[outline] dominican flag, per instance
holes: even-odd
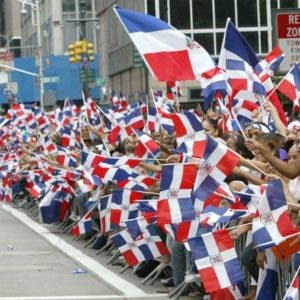
[[[173,106],[175,104],[174,97],[177,99],[182,96],[182,93],[180,87],[180,82],[176,81],[167,81],[166,86],[167,84],[166,95],[166,99],[168,99]]]
[[[232,110],[236,116],[237,120],[243,128],[245,124],[253,121],[252,117],[254,110],[255,110],[259,109],[260,105],[258,102],[261,98],[257,99],[256,98],[257,102],[251,101],[253,100],[247,100],[247,95],[243,95],[243,94],[247,94],[247,92],[242,91],[238,93],[240,96],[240,100],[236,98],[233,102],[233,105]]]
[[[185,221],[189,221],[194,219],[195,215],[191,196],[196,176],[197,170],[196,164],[176,164],[172,165],[164,165],[162,168],[159,200],[157,210],[158,210],[157,221],[159,225],[165,224],[178,223]]]
[[[190,38],[178,31],[170,25],[155,17],[138,12],[129,10],[122,7],[116,6],[115,11],[125,29],[129,35],[145,62],[153,76],[159,81],[169,81],[194,80],[200,78],[203,72],[209,71],[215,67],[214,62],[204,48]]]
[[[143,193],[135,191],[125,190],[114,190],[111,195],[111,202],[110,215],[111,213],[110,221],[112,224],[119,225],[123,225],[125,224],[123,223],[129,219],[135,219],[137,216],[138,212],[137,207],[138,206],[133,203],[137,202],[142,199],[143,195]]]
[[[134,191],[143,191],[147,190],[150,186],[153,186],[156,182],[157,184],[158,179],[152,177],[137,173],[133,173],[127,180],[117,182],[117,187],[127,189]]]
[[[57,156],[56,157],[58,164],[64,167],[69,168],[75,168],[79,165],[78,164],[74,155],[68,150],[58,146]]]
[[[91,213],[93,212],[89,212],[72,228],[71,232],[73,236],[76,236],[92,232],[93,231],[92,224]]]
[[[100,230],[102,234],[106,234],[107,233],[112,229],[115,227],[111,224],[111,195],[107,195],[106,197],[101,198],[101,199],[98,205],[98,208],[100,220]]]
[[[152,131],[159,132],[160,129],[159,116],[157,112],[157,110],[154,106],[150,106],[148,110],[147,121],[147,127],[149,131]]]
[[[202,201],[204,206],[204,201],[212,194],[232,171],[239,161],[239,157],[233,152],[225,145],[221,143],[209,136],[207,136],[206,143],[205,147],[203,149],[203,153],[202,157],[198,157],[201,159],[197,173],[196,180],[194,187],[193,197],[194,201]]]
[[[295,65],[294,65],[278,86],[277,89],[279,91],[287,97],[293,102],[294,107],[300,107],[300,65],[299,63]]]
[[[246,40],[240,33],[234,25],[230,19],[228,18],[222,46],[218,66],[226,71],[230,79],[230,83],[233,90],[233,97],[239,90],[245,90],[253,92],[255,94],[265,95],[266,93],[265,89],[258,77],[254,72],[253,69],[259,62],[259,61],[255,53],[249,44]]]
[[[254,68],[254,70],[259,77],[262,81],[266,81],[263,79],[268,77],[273,76],[273,73],[278,67],[284,58],[285,54],[279,47],[274,47],[271,52],[262,59]]]
[[[209,226],[213,227],[217,224],[224,224],[232,220],[245,216],[250,213],[246,210],[234,210],[229,208],[223,207],[215,207],[210,205],[203,209],[203,210],[200,215],[200,221],[201,225],[205,226]]]
[[[173,121],[176,135],[176,138],[181,138],[190,135],[194,136],[195,132],[198,132],[203,130],[202,124],[200,119],[197,115],[192,112],[188,111],[184,111],[183,114],[179,113],[175,114],[171,114],[170,117]]]
[[[61,141],[61,146],[66,148],[69,147],[77,147],[80,143],[80,135],[68,127],[64,126],[63,129]]]
[[[32,187],[28,187],[27,189],[31,196],[35,198],[40,198],[44,193],[48,187],[45,183],[46,182],[36,182]]]
[[[286,293],[283,299],[286,300],[298,300],[300,296],[300,267],[298,267],[298,269],[289,288]]]
[[[204,131],[199,131],[184,137],[184,138],[176,150],[176,152],[187,154],[185,155],[199,158],[203,157],[204,150],[207,143],[207,136]]]
[[[258,210],[259,216],[253,219],[253,224],[252,228],[253,234],[253,238],[254,242],[259,249],[263,249],[278,245],[292,235],[300,232],[293,224],[288,213],[288,210],[281,181],[277,179],[270,182],[267,186],[264,194],[258,205]]]
[[[53,142],[50,137],[42,134],[41,135],[40,137],[41,141],[40,143],[43,148],[48,153],[54,153],[54,155],[57,151],[57,148],[55,144]]]
[[[151,260],[160,257],[164,255],[168,255],[169,253],[166,247],[157,233],[155,224],[150,224],[144,231],[142,236],[138,239],[134,240],[128,231],[124,230],[110,237],[122,255],[129,266],[134,266],[141,262]]]
[[[126,220],[125,223],[128,233],[129,232],[133,239],[137,239],[138,237],[142,235],[146,228],[149,224],[149,222],[146,218],[142,217],[139,218]]]
[[[232,239],[230,237],[229,233],[225,228],[211,233],[207,233],[187,241],[187,245],[191,252],[200,276],[202,282],[207,293],[209,293],[226,288],[238,283],[244,279],[244,277],[239,260],[236,253]]]
[[[139,131],[135,131],[136,136],[137,136],[139,141],[137,145],[136,146],[134,153],[134,156],[141,158],[151,158],[155,157],[159,154],[160,150],[160,147],[151,137],[144,133]]]
[[[219,121],[219,127],[221,127],[222,131],[224,134],[229,132],[232,131],[238,131],[240,130],[238,126],[237,121],[232,118],[228,108],[226,107],[220,99],[218,99],[218,102],[222,115],[221,119]]]

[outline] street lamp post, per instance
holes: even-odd
[[[16,0],[22,3],[23,7],[22,11],[21,12],[26,14],[26,12],[25,5],[29,5],[36,14],[37,37],[37,39],[38,45],[36,51],[37,64],[39,68],[39,73],[40,93],[40,104],[42,109],[44,109],[44,88],[43,67],[43,49],[41,31],[40,10],[40,5],[39,0]],[[31,17],[34,18],[34,12]]]

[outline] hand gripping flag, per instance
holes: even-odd
[[[254,242],[259,249],[263,249],[271,247],[279,244],[295,233],[299,233],[299,229],[296,228],[293,224],[288,213],[287,208],[286,201],[281,181],[278,179],[270,182],[267,186],[264,194],[258,205],[258,210],[259,216],[253,219],[253,225],[252,229],[253,233],[253,238]]]
[[[118,6],[114,9],[123,26],[129,35],[145,62],[153,76],[160,81],[170,81],[193,80],[199,78],[205,72],[215,68],[214,62],[204,48],[190,38],[180,32],[170,25],[155,17],[138,12],[130,10]]]
[[[133,266],[143,261],[147,261],[153,259],[169,254],[168,250],[157,233],[156,228],[154,224],[150,224],[145,230],[141,238],[134,240],[126,229],[110,237],[126,261],[129,266]]]
[[[229,235],[229,232],[225,229],[204,234],[200,237],[193,238],[187,241],[187,248],[190,248],[191,252],[205,289],[207,293],[213,292],[222,289],[229,287],[243,280],[244,276],[235,250],[233,242]]]
[[[279,91],[287,97],[293,102],[294,107],[300,107],[300,65],[299,63],[295,65],[292,68],[286,75],[279,85],[278,84],[277,90]]]
[[[161,178],[160,194],[159,196],[157,221],[159,225],[166,224],[177,223],[193,220],[195,216],[191,195],[197,171],[196,164],[175,164],[173,165],[164,165],[162,169]]]

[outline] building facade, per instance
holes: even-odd
[[[300,0],[126,0],[113,1],[105,0],[96,4],[97,15],[100,19],[99,53],[100,53],[101,76],[107,79],[114,90],[121,91],[126,95],[133,95],[137,97],[145,92],[148,87],[159,88],[164,87],[163,83],[156,82],[150,76],[147,80],[147,73],[144,68],[134,68],[132,43],[113,12],[112,7],[116,3],[127,8],[142,11],[162,19],[201,44],[216,60],[220,52],[223,36],[227,18],[230,17],[235,24],[249,42],[259,56],[264,56],[273,48],[272,33],[272,10],[283,8],[300,8]],[[200,90],[198,82],[184,82],[183,87],[183,101],[192,100],[200,100]]]

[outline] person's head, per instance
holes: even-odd
[[[226,144],[227,146],[235,151],[245,158],[250,159],[251,159],[254,157],[252,153],[248,150],[245,144],[245,140],[244,140],[243,136],[236,134],[232,133],[230,134],[224,135],[223,138],[226,142]]]
[[[294,146],[297,152],[300,154],[300,130],[298,131],[297,132],[296,137],[294,141]]]
[[[209,118],[202,122],[204,131],[208,134],[214,137],[218,137],[220,134],[219,127],[218,129],[218,124],[217,120],[210,118]]]
[[[264,148],[274,155],[277,156],[279,155],[279,148],[282,146],[283,142],[283,138],[280,134],[274,133],[263,133],[259,135],[256,138],[259,143],[263,145]],[[259,153],[255,149],[254,151],[255,155],[258,160],[260,160],[265,161]]]
[[[300,121],[296,120],[288,124],[286,134],[286,140],[294,140],[296,137],[298,131],[300,131]]]
[[[259,122],[253,122],[246,124],[244,129],[246,137],[249,138],[257,138],[258,136],[259,135],[265,133],[270,133],[271,131],[269,127],[265,123]]]

